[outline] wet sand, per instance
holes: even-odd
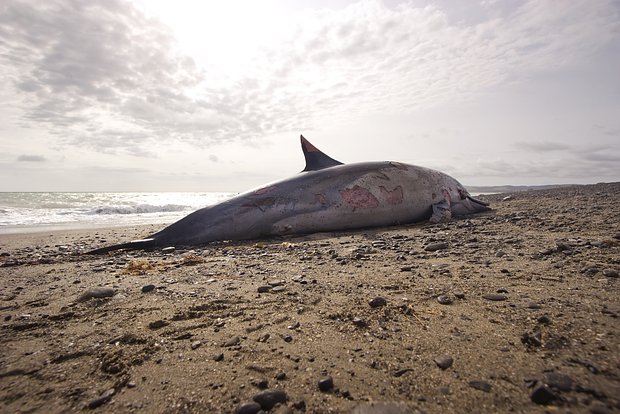
[[[60,413],[84,409],[99,412],[214,413],[225,412],[254,413],[261,407],[275,413],[373,413],[518,412],[603,413],[620,411],[620,305],[619,294],[620,248],[620,182],[520,193],[485,196],[495,211],[438,225],[425,224],[240,243],[217,243],[197,248],[112,253],[105,256],[81,255],[89,249],[143,237],[157,230],[160,226],[0,235],[0,411]]]

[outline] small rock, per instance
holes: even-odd
[[[485,299],[491,301],[503,301],[507,299],[508,298],[506,295],[500,294],[486,294],[482,296]]]
[[[237,336],[230,339],[224,343],[224,347],[230,347],[235,346],[240,344],[240,338]]]
[[[513,196],[511,195],[509,195],[504,197],[503,196],[502,201],[509,201],[513,199]]]
[[[142,287],[141,292],[143,293],[147,293],[153,291],[156,287],[155,285],[151,284],[150,284]]]
[[[273,281],[269,281],[268,284],[269,285],[273,287],[281,286],[285,284],[286,283],[285,280],[271,280]]]
[[[168,321],[162,320],[155,320],[157,321],[150,322],[148,325],[149,329],[153,329],[153,330],[161,328],[170,324]]]
[[[289,343],[293,341],[293,337],[292,336],[287,334],[288,335],[283,335],[282,338],[285,342]]]
[[[253,385],[260,389],[264,389],[263,390],[268,388],[268,380],[264,378],[257,380],[252,382],[252,386]]]
[[[534,389],[530,395],[530,399],[536,404],[545,405],[557,398],[557,397],[548,386],[543,384],[538,386]]]
[[[325,392],[330,391],[334,386],[333,378],[331,376],[327,376],[322,378],[318,381],[318,387],[320,391]]]
[[[453,303],[453,300],[447,295],[439,295],[437,298],[438,303],[439,303],[443,305],[449,305]]]
[[[202,342],[200,341],[195,341],[191,343],[191,349],[194,350],[198,348],[202,345]]]
[[[258,403],[254,402],[250,402],[252,403],[243,403],[237,406],[235,409],[234,413],[237,414],[257,414],[260,410],[261,412],[261,407]]]
[[[278,372],[275,377],[275,379],[281,381],[285,379],[286,379],[286,373],[284,372]]]
[[[358,317],[354,317],[352,320],[353,324],[358,327],[362,328],[367,326],[367,322],[364,320]]]
[[[223,360],[224,360],[224,354],[222,353],[220,353],[216,355],[213,358],[213,359],[215,362],[219,362]]]
[[[282,390],[266,390],[254,396],[253,400],[260,405],[261,408],[266,411],[272,409],[276,404],[281,403],[285,403],[288,399],[287,394]]]
[[[266,293],[270,291],[273,287],[269,285],[264,285],[266,286],[259,286],[257,290],[259,294],[260,293]]]
[[[604,277],[617,278],[619,277],[619,273],[616,270],[612,269],[604,269],[603,272]]]
[[[102,395],[88,403],[88,408],[93,409],[101,406],[109,401],[115,393],[115,389],[111,388],[104,392]]]
[[[163,254],[164,253],[170,253],[175,251],[175,247],[173,246],[168,246],[170,247],[166,247],[161,250]]]
[[[387,305],[387,301],[385,298],[381,297],[376,297],[369,301],[369,304],[372,309],[373,308],[383,307],[383,306]]]
[[[447,355],[443,355],[435,358],[434,361],[437,365],[437,366],[443,370],[450,368],[453,364],[453,359],[451,356]]]
[[[465,297],[465,293],[464,293],[460,291],[457,291],[453,293],[456,298],[460,299],[464,299]]]
[[[83,293],[78,297],[78,302],[83,302],[91,299],[92,298],[105,298],[114,296],[115,292],[114,288],[106,287],[98,287],[96,288],[90,289]]]
[[[273,287],[270,291],[272,293],[277,293],[282,292],[286,290],[286,287],[284,286],[275,286],[277,287]]]
[[[550,372],[545,377],[545,384],[546,384],[553,389],[560,391],[566,392],[571,391],[573,384],[572,378],[564,374],[554,372]]]
[[[537,320],[538,322],[545,325],[549,325],[551,322],[550,318],[546,315],[542,315],[537,318]]]
[[[484,392],[490,392],[490,391],[492,387],[488,382],[477,380],[471,380],[473,381],[469,381],[468,385],[473,388],[480,390]]]
[[[445,242],[432,242],[434,243],[430,243],[424,247],[424,250],[427,251],[431,252],[440,250],[444,250],[448,248],[448,244]]]

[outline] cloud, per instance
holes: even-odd
[[[518,148],[530,151],[541,152],[552,152],[563,151],[569,149],[570,147],[569,145],[562,143],[548,141],[532,142],[524,142],[520,141],[515,143],[514,146]]]
[[[34,162],[38,163],[42,162],[46,162],[47,160],[45,157],[37,155],[20,155],[17,159],[18,162]]]
[[[297,22],[292,32],[285,32],[275,44],[262,46],[239,62],[198,61],[184,53],[169,28],[126,1],[18,0],[5,3],[0,13],[0,68],[22,103],[22,126],[39,125],[52,132],[58,146],[82,146],[101,152],[146,157],[155,157],[157,147],[183,142],[203,146],[234,141],[250,142],[268,134],[314,129],[322,125],[353,121],[372,113],[400,114],[449,102],[464,102],[507,80],[516,82],[536,71],[552,71],[588,56],[618,35],[619,19],[611,2],[578,2],[528,1],[509,7],[503,2],[487,2],[477,8],[485,12],[476,19],[458,20],[437,6],[417,7],[412,3],[402,3],[392,9],[379,1],[361,1],[337,10],[302,11],[290,18]],[[547,145],[538,144],[540,152],[566,149]]]

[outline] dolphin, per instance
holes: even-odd
[[[268,237],[389,226],[429,220],[433,223],[448,221],[451,217],[489,211],[488,203],[474,199],[458,181],[446,174],[432,169],[391,161],[344,164],[326,155],[301,135],[301,144],[306,163],[304,170],[296,175],[243,193],[217,204],[200,209],[145,239],[104,247],[88,252],[90,254],[100,254],[119,249],[145,249],[161,247],[199,245],[214,241],[255,239]]]

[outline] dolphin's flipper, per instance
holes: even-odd
[[[155,239],[151,238],[147,238],[149,239],[136,240],[126,243],[119,244],[105,247],[93,250],[85,253],[95,255],[109,253],[107,252],[124,249],[130,250],[141,249],[147,249],[151,248],[156,247]]]
[[[301,135],[300,136],[302,149],[306,162],[306,166],[302,172],[309,171],[314,171],[323,169],[343,164],[343,163],[333,159],[319,150]]]
[[[452,217],[451,207],[449,201],[444,199],[438,203],[432,204],[432,215],[429,220],[430,222],[435,224],[437,223],[449,221]]]

